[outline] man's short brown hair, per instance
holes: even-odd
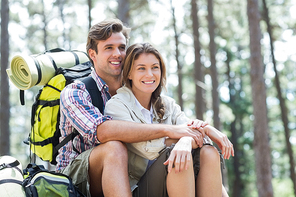
[[[109,20],[105,20],[94,25],[90,28],[88,35],[86,47],[87,55],[89,53],[89,49],[93,49],[97,54],[97,45],[100,40],[107,40],[110,36],[111,38],[112,33],[118,33],[123,32],[121,33],[125,36],[127,44],[129,39],[130,28],[127,27],[123,25],[122,21],[121,21],[118,19],[107,19]]]

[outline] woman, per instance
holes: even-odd
[[[111,116],[115,119],[138,122],[148,124],[165,124],[178,125],[188,123],[188,127],[199,130],[201,134],[198,142],[190,137],[183,137],[178,140],[174,139],[162,138],[143,142],[127,144],[129,152],[129,168],[130,182],[132,190],[136,187],[138,182],[145,172],[149,171],[152,166],[156,165],[161,151],[167,147],[173,147],[168,158],[163,164],[168,165],[167,169],[168,173],[166,177],[166,189],[169,196],[222,196],[222,190],[223,190],[220,166],[220,156],[218,152],[212,145],[208,146],[203,146],[203,144],[211,144],[209,137],[221,148],[224,158],[229,159],[230,155],[234,156],[234,151],[231,143],[226,136],[214,128],[198,120],[190,121],[184,114],[172,98],[160,95],[162,90],[165,86],[166,74],[166,69],[162,58],[158,51],[149,44],[146,43],[142,44],[134,44],[127,49],[125,62],[123,68],[123,80],[124,86],[117,90],[117,94],[108,101],[105,107],[105,114]],[[191,152],[195,149],[195,154],[201,158],[195,162],[196,158],[192,158]],[[193,167],[196,163],[200,164],[198,169]],[[204,134],[207,134],[203,139]],[[176,144],[171,146],[174,142]]]

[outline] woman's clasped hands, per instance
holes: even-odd
[[[211,126],[206,122],[197,119],[195,120],[189,121],[187,125],[199,131],[203,136],[206,135],[215,143],[216,143],[221,150],[223,155],[224,159],[228,159],[231,157],[229,156],[234,156],[234,152],[233,145],[225,134],[221,132],[215,128]]]
[[[168,165],[169,174],[174,167],[175,173],[182,172],[183,170],[187,170],[192,159],[191,150],[203,146],[203,139],[206,134],[212,141],[218,145],[222,152],[224,159],[229,159],[231,155],[234,156],[234,151],[232,143],[229,140],[226,135],[208,124],[207,122],[196,119],[194,120],[190,120],[187,124],[188,127],[193,130],[196,130],[197,134],[197,140],[187,136],[180,138],[176,144],[171,152],[169,157],[164,163],[164,165]]]

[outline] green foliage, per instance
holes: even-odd
[[[293,188],[293,187],[291,179],[283,178],[285,179],[273,179],[272,183],[273,183],[274,192],[274,196],[279,196],[290,197],[294,197]]]
[[[242,183],[242,197],[257,196],[255,162],[253,146],[253,126],[252,91],[250,83],[249,48],[249,38],[246,1],[236,0],[216,0],[214,4],[214,14],[216,29],[215,41],[217,46],[216,63],[219,79],[220,111],[221,129],[231,140],[234,135],[231,130],[231,124],[235,124],[237,145],[235,153],[238,163],[239,178]],[[88,29],[88,11],[87,2],[83,0],[70,1],[66,0],[62,1],[12,0],[10,4],[10,47],[11,57],[20,52],[31,54],[40,53],[47,49],[59,47],[67,49],[76,49],[85,50],[85,46]],[[164,58],[167,68],[167,92],[164,93],[177,99],[177,82],[174,34],[172,26],[172,14],[168,0],[143,0],[139,1],[130,1],[129,19],[132,30],[130,44],[137,42],[150,42],[159,50]],[[275,1],[267,0],[271,20],[277,65],[283,96],[286,100],[291,135],[290,139],[295,156],[296,148],[296,89],[295,48],[295,44],[296,16],[291,17],[296,8],[295,2],[290,0]],[[271,149],[274,196],[293,196],[292,182],[289,178],[289,160],[286,150],[286,145],[278,98],[274,83],[274,73],[270,55],[269,38],[266,32],[266,24],[262,19],[262,54],[264,58],[265,70],[265,83],[267,90],[267,98],[266,102],[268,109],[270,147]],[[182,1],[174,0],[177,28],[180,43],[179,48],[180,53],[179,60],[182,66],[184,111],[191,118],[195,118],[195,89],[193,73],[194,55],[190,0]],[[11,153],[25,163],[28,162],[29,148],[22,143],[29,133],[30,127],[30,107],[38,87],[26,91],[26,106],[20,106],[18,97],[19,91],[11,87],[11,118],[10,122],[11,132]],[[209,38],[207,23],[207,1],[198,1],[198,13],[200,26],[201,60],[205,70],[204,97],[206,108],[205,117],[211,123],[213,114],[211,88]],[[106,1],[98,0],[92,2],[92,24],[110,17],[117,17],[117,0]],[[233,157],[226,162],[229,187],[231,195],[236,175]],[[62,16],[60,10],[63,6]]]

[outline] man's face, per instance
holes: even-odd
[[[93,60],[95,69],[97,74],[102,78],[106,80],[107,78],[112,77],[118,78],[121,74],[122,69],[123,61],[126,55],[126,39],[122,33],[113,33],[107,40],[103,41],[99,41],[97,45],[97,54],[94,50],[90,49],[89,52],[90,58]]]

